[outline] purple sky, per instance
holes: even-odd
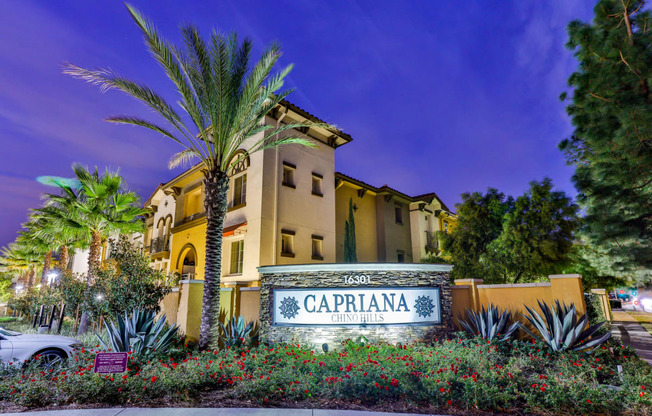
[[[351,1],[181,1],[133,2],[154,21],[167,39],[179,41],[178,24],[195,22],[205,34],[215,27],[253,38],[255,57],[273,40],[278,40],[284,49],[283,64],[296,64],[288,83],[297,90],[289,100],[352,135],[355,141],[336,151],[336,169],[374,185],[387,184],[410,195],[435,191],[451,207],[463,191],[484,191],[490,186],[512,195],[523,193],[529,181],[549,176],[558,187],[574,195],[570,179],[572,172],[555,146],[572,131],[559,96],[577,63],[565,48],[567,23],[574,18],[591,19],[593,0],[439,2]],[[109,124],[102,118],[118,114],[150,115],[140,104],[117,92],[102,93],[96,88],[62,74],[61,63],[68,61],[84,67],[109,67],[129,77],[148,84],[172,100],[172,90],[163,73],[147,53],[140,34],[121,2],[58,1],[52,2],[23,0],[6,3],[0,16],[0,196],[0,246],[12,242],[30,207],[39,206],[41,193],[52,190],[34,181],[40,175],[70,176],[72,163],[120,168],[130,187],[146,198],[158,186],[179,172],[167,170],[167,162],[177,145],[143,129]]]

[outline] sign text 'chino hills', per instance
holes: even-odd
[[[441,322],[441,311],[440,290],[436,287],[393,287],[389,288],[322,288],[290,289],[273,289],[273,324],[287,326],[310,325],[387,325],[408,324],[423,325]]]

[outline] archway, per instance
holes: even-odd
[[[197,256],[195,248],[192,245],[188,244],[181,251],[178,262],[177,266],[177,270],[181,273],[183,280],[195,279],[195,274],[197,263]]]

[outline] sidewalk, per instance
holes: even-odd
[[[52,410],[48,411],[40,411],[17,413],[6,413],[5,416],[22,416],[26,415],[45,416],[167,416],[414,416],[414,414],[391,413],[345,410],[299,409],[291,409],[269,408],[264,409],[256,408],[109,408],[105,409]]]
[[[652,337],[634,317],[630,316],[627,312],[620,310],[613,310],[612,335],[615,338],[620,339],[622,343],[635,349],[638,355],[652,366]]]

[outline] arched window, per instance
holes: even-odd
[[[229,171],[231,180],[230,189],[230,197],[229,208],[236,209],[246,205],[246,194],[247,176],[246,171],[250,163],[249,155],[243,150],[239,150],[234,155],[231,162]]]

